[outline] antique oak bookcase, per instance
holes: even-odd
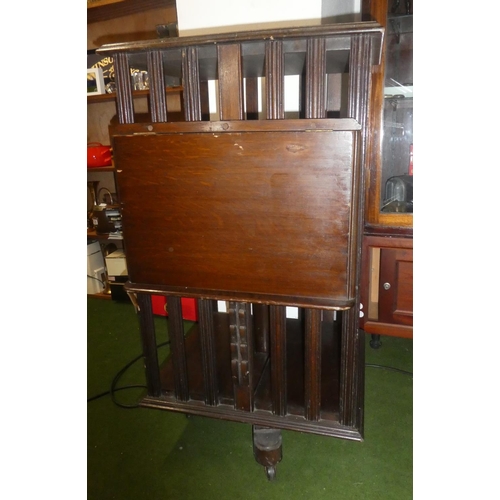
[[[102,46],[97,53],[113,56],[116,77],[118,124],[110,126],[129,277],[126,289],[136,306],[142,340],[148,390],[140,405],[251,424],[255,457],[272,480],[282,456],[281,428],[354,440],[363,437],[364,335],[359,329],[361,254],[365,196],[364,183],[372,68],[379,63],[384,29],[374,21],[364,22],[152,40]],[[151,295],[167,297],[170,355],[159,360]],[[145,116],[134,113],[130,68],[147,69],[150,81],[149,111]],[[170,121],[165,96],[167,85],[182,85],[184,120]],[[284,108],[285,76],[298,75],[300,111],[292,116]],[[185,334],[181,309],[182,296],[198,300],[199,320]],[[217,116],[210,115],[209,81],[216,81],[215,104]],[[290,306],[298,311],[295,319],[286,313]],[[261,112],[258,107],[259,88],[263,88]]]

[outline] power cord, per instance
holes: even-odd
[[[87,277],[95,280],[98,281],[105,286],[106,285],[104,281],[100,279],[90,275],[87,275]]]
[[[110,390],[103,392],[92,397],[87,399],[87,403],[93,401],[105,396],[110,395],[112,399],[113,403],[122,408],[129,409],[139,408],[140,404],[129,405],[118,402],[115,397],[115,392],[128,389],[137,388],[143,388],[147,389],[147,386],[143,385],[131,385],[119,387],[116,387],[119,381],[122,376],[134,363],[143,358],[143,354],[140,354],[133,359],[122,368],[115,376],[112,381]],[[170,344],[170,340],[165,342],[157,345],[157,349],[166,345]]]
[[[388,366],[381,365],[375,364],[365,364],[366,367],[375,368],[385,369],[387,370],[396,372],[411,376],[413,376],[413,373],[411,372],[396,368]]]

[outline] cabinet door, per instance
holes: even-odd
[[[379,293],[379,322],[407,325],[413,326],[413,250],[402,248],[382,248],[380,252],[380,270]]]

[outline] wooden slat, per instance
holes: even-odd
[[[147,57],[150,86],[150,104],[151,118],[153,122],[167,122],[167,111],[165,85],[165,81],[162,61],[163,57],[163,53],[159,51],[148,52]]]
[[[372,40],[370,36],[362,35],[357,35],[352,37],[349,65],[348,113],[348,116],[355,119],[365,128],[367,123],[368,115],[368,104],[369,106],[368,92],[371,81],[371,68],[369,64],[371,59],[372,45]]]
[[[308,120],[298,119],[276,120],[225,121],[195,122],[175,122],[151,124],[147,123],[123,124],[112,125],[112,131],[113,136],[126,136],[142,134],[149,134],[153,132],[157,134],[170,133],[198,133],[207,132],[211,133],[224,132],[246,132],[259,131],[263,132],[284,131],[353,131],[362,129],[356,120],[349,118],[342,119],[312,119]]]
[[[198,299],[198,305],[200,336],[200,341],[202,360],[202,365],[204,381],[205,399],[206,404],[214,406],[218,404],[218,400],[216,356],[214,333],[214,320],[213,316],[214,310],[214,301],[207,299]]]
[[[315,309],[305,309],[305,330],[304,334],[305,338],[305,416],[308,421],[318,421],[320,418],[321,394],[321,310]]]
[[[217,45],[218,66],[219,110],[220,120],[243,120],[243,85],[241,59],[241,48],[240,44],[232,44],[228,45]]]
[[[245,81],[246,113],[246,120],[259,120],[258,95],[258,78],[254,77],[247,77]]]
[[[270,306],[271,336],[270,334],[271,360],[271,380],[273,409],[273,413],[277,415],[283,416],[287,414],[287,395],[286,350],[286,306]]]
[[[176,398],[181,401],[189,401],[189,395],[187,365],[186,354],[184,338],[182,312],[181,305],[181,298],[174,296],[167,296],[167,308],[169,316],[169,336],[171,343],[172,360],[174,372],[175,390]]]
[[[208,86],[208,81],[200,81],[200,95],[201,105],[202,121],[210,121],[209,93]]]
[[[161,395],[159,368],[156,344],[156,338],[154,320],[152,311],[151,296],[148,294],[140,293],[136,295],[139,308],[139,325],[141,336],[146,373],[146,382],[148,395],[157,397]]]
[[[269,339],[270,319],[269,306],[265,304],[252,303],[253,313],[253,327],[256,351],[262,353],[267,353],[269,350]]]
[[[372,55],[372,42],[371,37],[364,35],[352,36],[349,66],[348,111],[349,117],[357,120],[362,126],[362,133],[358,144],[359,164],[364,166],[367,153],[368,136],[367,129],[369,107],[369,101],[368,96],[371,83],[371,73],[370,62]],[[364,214],[365,198],[361,195],[365,181],[365,168],[353,170],[352,183],[352,198],[353,206],[357,208],[357,212],[351,221],[350,238],[348,251],[349,255],[348,288],[350,296],[356,296],[359,303],[359,290],[356,294],[357,285],[360,281],[361,271],[361,257],[362,231],[364,220]]]
[[[285,115],[284,98],[284,58],[283,45],[282,41],[268,41],[265,48],[266,82],[266,115],[267,119],[284,119]]]
[[[349,427],[353,427],[359,429],[363,434],[363,410],[364,388],[364,335],[359,328],[359,310],[356,308],[352,308],[347,311],[342,311],[342,348],[340,382],[340,423]]]
[[[117,89],[117,111],[119,122],[122,124],[129,124],[134,123],[134,112],[132,94],[132,87],[130,75],[130,69],[128,59],[128,55],[124,53],[118,53],[113,55],[115,74]]]
[[[252,358],[253,345],[252,344],[251,319],[250,303],[230,301],[228,310],[229,316],[231,363],[231,370],[233,382],[234,392],[235,409],[248,411],[252,411],[253,405],[253,390],[252,377],[253,373]]]
[[[201,99],[199,74],[198,51],[197,47],[188,47],[182,49],[182,70],[184,89],[183,96],[185,120],[188,121],[200,121],[202,117]]]
[[[305,118],[324,118],[326,115],[325,90],[326,66],[326,54],[325,39],[321,38],[307,38],[306,61],[305,105]]]

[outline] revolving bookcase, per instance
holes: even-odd
[[[125,287],[136,305],[144,352],[148,390],[140,405],[251,424],[255,459],[266,468],[268,479],[273,479],[282,456],[281,428],[361,441],[363,437],[364,339],[358,328],[360,303],[359,292],[364,206],[364,166],[369,135],[368,114],[372,67],[379,64],[383,30],[375,21],[354,23],[153,40],[102,46],[97,52],[113,56],[116,77],[118,124],[110,127],[121,210],[129,280]],[[170,355],[159,361],[151,295],[167,296]],[[145,117],[134,113],[130,68],[145,68],[150,78],[149,113]],[[182,85],[183,121],[170,121],[164,92],[168,85]],[[185,333],[181,307],[182,296],[198,300],[198,321]],[[285,110],[285,84],[290,76],[296,79],[299,88],[296,112]]]

